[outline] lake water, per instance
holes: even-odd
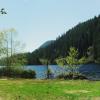
[[[28,65],[30,66],[25,66],[25,69],[30,70],[30,69],[35,71],[36,73],[36,78],[39,79],[45,79],[47,77],[47,66],[43,65]],[[64,69],[56,65],[49,65],[48,67],[51,71],[54,78],[55,77],[61,73],[65,72],[64,71]]]
[[[98,79],[99,81],[100,77],[100,65],[98,64],[88,64],[84,65],[80,65],[79,71],[84,74],[87,75],[88,78],[93,79]],[[30,69],[35,71],[36,73],[36,78],[39,79],[45,79],[47,76],[46,72],[47,74],[47,66],[43,65],[28,65],[30,66],[25,66],[25,69],[28,69],[26,70]],[[64,68],[57,65],[49,65],[49,69],[51,70],[53,77],[55,77],[60,74],[63,73],[67,72],[68,70]]]

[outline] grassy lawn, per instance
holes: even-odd
[[[100,82],[98,81],[94,81],[78,80],[47,80],[22,80],[18,79],[20,80],[0,80],[0,100],[100,100]]]

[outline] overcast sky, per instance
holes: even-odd
[[[2,29],[15,28],[18,32],[18,38],[21,42],[26,44],[26,51],[33,51],[46,41],[49,40],[53,40],[57,38],[57,37],[65,32],[72,27],[80,22],[86,21],[88,19],[93,18],[96,14],[96,16],[100,14],[100,0],[0,0],[0,5],[1,9],[2,7],[6,9],[8,13],[6,16],[0,16],[0,29]]]

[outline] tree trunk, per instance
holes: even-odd
[[[49,79],[49,73],[48,62],[47,63],[47,79]]]

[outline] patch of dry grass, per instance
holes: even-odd
[[[88,93],[92,91],[82,90],[65,90],[65,93],[73,94],[84,93]]]

